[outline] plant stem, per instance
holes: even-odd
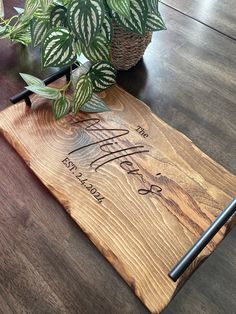
[[[72,82],[71,79],[67,84],[63,86],[60,90],[63,94],[64,97],[67,90],[70,86]]]
[[[18,15],[15,15],[10,18],[11,19],[6,20],[8,25],[13,19],[18,18]]]

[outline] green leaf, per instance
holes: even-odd
[[[40,5],[40,1],[38,0],[26,0],[25,3],[25,12],[26,16],[33,16],[35,12],[39,6]]]
[[[52,1],[50,0],[38,0],[40,1],[40,5],[43,10],[47,10]]]
[[[4,11],[4,7],[3,0],[0,0],[0,18],[4,18],[4,14],[5,16]]]
[[[149,9],[149,11],[156,13],[158,13],[158,8],[159,0],[148,0],[147,2]]]
[[[146,31],[157,31],[166,30],[166,27],[160,13],[159,12],[157,13],[148,13],[148,15],[146,23]]]
[[[148,13],[148,7],[146,1],[140,0],[130,0],[130,17],[128,18],[123,17],[114,12],[113,11],[113,15],[117,23],[129,31],[139,34],[144,37],[146,30],[146,21]]]
[[[77,38],[86,46],[89,46],[99,32],[103,23],[104,17],[104,8],[102,0],[85,0],[81,1],[75,0],[70,3],[68,10],[68,22],[69,26],[72,30]]]
[[[116,80],[116,71],[114,67],[108,62],[99,62],[93,65],[90,70],[90,75],[93,85],[94,92],[100,92],[106,89],[112,85],[115,84]]]
[[[20,75],[23,79],[29,86],[33,85],[40,86],[44,87],[45,85],[45,83],[40,79],[34,76],[27,74],[23,73],[19,73]]]
[[[18,41],[22,40],[22,42],[30,42],[30,38],[29,27],[31,22],[32,16],[28,16],[25,14],[21,14],[23,15],[18,16],[16,23],[12,26],[11,27],[10,31],[9,29],[10,39],[17,41],[15,40],[19,40]]]
[[[130,0],[107,0],[107,3],[111,10],[112,10],[117,13],[117,14],[127,18],[130,17]]]
[[[76,53],[74,48],[73,37],[67,29],[63,28],[56,28],[49,30],[45,37],[42,47],[42,58],[44,67],[54,66],[57,67],[67,66],[73,64],[76,59]]]
[[[96,113],[101,112],[105,112],[110,111],[110,109],[107,105],[101,98],[94,94],[93,94],[91,99],[86,103],[85,103],[81,109],[82,112],[92,112]]]
[[[74,96],[73,113],[75,114],[79,112],[83,105],[91,99],[93,91],[93,88],[91,79],[89,75],[88,75],[85,74],[81,75],[77,83],[75,91]]]
[[[53,113],[56,120],[60,119],[66,115],[70,112],[71,106],[69,99],[65,98],[64,96],[53,101]]]
[[[82,47],[82,51],[86,58],[94,62],[102,60],[108,60],[108,62],[111,58],[111,46],[107,41],[107,40],[102,34],[98,35],[90,45],[89,47],[85,47],[85,46]]]
[[[91,62],[89,61],[88,61],[85,63],[80,65],[72,74],[71,81],[72,79],[72,85],[75,90],[76,86],[76,85],[81,75],[82,76],[83,74],[87,74],[90,70],[91,66]]]
[[[47,99],[56,99],[60,97],[61,95],[60,91],[57,89],[49,87],[45,87],[33,85],[29,86],[26,86],[26,90],[27,89],[38,95]]]
[[[63,27],[67,26],[67,10],[64,6],[58,5],[52,9],[50,16],[50,21],[51,27]]]
[[[30,33],[26,27],[26,29],[22,29],[18,28],[20,29],[13,29],[15,30],[11,32],[10,35],[11,40],[18,42],[26,46],[28,46],[31,42],[31,38]]]
[[[77,56],[77,58],[81,55],[82,51],[82,47],[80,43],[78,42],[80,41],[75,41],[74,44],[74,49]]]
[[[47,22],[50,18],[50,6],[51,0],[38,0],[39,2],[39,4],[35,12],[34,11],[34,16],[38,18],[39,19],[43,20],[47,20]]]
[[[34,47],[36,47],[42,43],[47,32],[49,28],[49,23],[43,20],[35,19],[34,18],[31,22],[31,33],[32,43]]]
[[[43,21],[49,22],[50,20],[50,15],[49,11],[44,12],[46,11],[44,11],[40,8],[38,8],[34,14],[34,17],[40,20],[45,20]]]
[[[113,36],[113,32],[112,19],[107,15],[105,15],[103,24],[101,28],[101,34],[106,38],[109,43],[111,43]]]

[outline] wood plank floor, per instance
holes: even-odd
[[[160,5],[161,12],[166,21],[168,30],[154,34],[153,42],[146,51],[143,62],[128,72],[124,71],[119,73],[119,84],[125,89],[148,104],[157,115],[193,140],[196,145],[213,158],[236,175],[236,167],[234,162],[236,154],[236,146],[228,143],[235,143],[236,135],[236,42],[197,22],[163,5]]]
[[[235,28],[236,20],[236,5],[235,0],[183,0],[163,0],[162,2],[186,14],[195,19],[196,19],[221,32],[236,39],[236,26]]]
[[[12,148],[0,136],[0,298],[0,313],[6,314],[37,313],[125,314],[132,313],[149,313],[110,265],[98,252],[78,227],[68,216],[58,203],[32,174]],[[236,66],[236,42],[223,35],[164,5],[160,6],[168,27],[168,31],[153,35],[154,39],[147,51],[143,62],[139,63],[137,67],[127,72],[119,72],[119,82],[125,89],[144,101],[164,120],[188,136],[205,152],[236,175],[236,79],[234,70]],[[199,268],[167,308],[165,314],[179,313],[236,314],[236,230],[234,229],[212,256]],[[24,85],[17,76],[17,72],[28,72],[42,77],[47,74],[41,73],[37,53],[31,51],[29,55],[4,41],[0,43],[0,110],[7,106],[9,97],[20,91]],[[222,0],[225,8],[221,13],[223,21],[227,11],[235,17],[232,1]],[[20,6],[18,1],[5,1],[9,10],[11,6]],[[186,9],[189,1],[185,0],[185,5]],[[201,5],[204,0],[195,3]]]

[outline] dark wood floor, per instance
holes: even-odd
[[[222,0],[224,1],[216,0],[162,0],[162,4],[163,3],[172,7],[190,16],[191,18],[196,19],[210,27],[214,28],[218,31],[223,33],[236,39],[236,26],[235,28],[236,20],[236,7],[235,0]]]
[[[97,251],[79,228],[68,216],[60,205],[39,182],[9,145],[0,136],[0,309],[0,313],[6,314],[11,313],[86,313],[90,314],[109,313],[149,313],[146,309],[108,263]],[[164,5],[159,5],[167,24],[168,31],[156,34],[146,53],[143,62],[129,72],[119,72],[118,83],[128,91],[144,101],[165,121],[185,134],[205,152],[236,175],[236,41]],[[164,314],[179,313],[197,313],[236,314],[236,231],[235,228],[210,258],[198,269],[167,308]],[[38,53],[28,52],[4,42],[0,42],[0,110],[9,105],[8,98],[23,89],[23,84],[17,75],[18,72],[28,72],[42,77],[48,73],[41,72],[38,60]],[[204,22],[234,37],[236,15],[232,1],[221,0],[213,2],[220,6],[221,19],[217,19],[217,24],[212,24],[215,18],[208,5],[208,18]],[[192,1],[196,7],[191,11],[187,0],[174,2],[175,7],[184,11],[188,7],[188,14],[196,17],[197,7],[201,12],[204,1]],[[23,1],[6,1],[8,14],[11,6],[20,6]],[[232,15],[230,26],[225,30],[226,19]],[[171,0],[165,1],[171,4]]]

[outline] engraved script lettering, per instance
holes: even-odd
[[[159,195],[160,192],[162,192],[162,188],[156,185],[151,185],[149,189],[139,189],[138,192],[140,195],[146,195],[150,194]],[[157,176],[161,175],[161,173],[159,173],[155,176]]]
[[[110,151],[108,148],[115,147],[113,146],[118,145],[118,142],[111,142],[107,143],[107,141],[115,140],[115,139],[123,137],[128,134],[129,134],[129,130],[123,129],[114,129],[100,128],[94,127],[99,125],[100,121],[99,119],[89,119],[85,120],[82,120],[74,123],[92,122],[84,128],[90,132],[98,132],[102,133],[109,132],[113,132],[117,134],[112,136],[106,137],[99,141],[85,145],[74,150],[67,155],[72,155],[80,150],[99,144],[100,150],[107,153],[91,162],[90,166],[92,167],[95,163],[99,164],[95,167],[95,171],[107,164],[115,160],[118,160],[122,158],[130,156],[149,152],[149,150],[145,150],[143,145],[140,145],[127,148]],[[106,160],[104,159],[111,156],[111,158]],[[118,153],[120,155],[114,157]],[[107,144],[101,144],[106,143]]]
[[[150,151],[143,145],[133,145],[129,147],[125,148],[121,148],[119,141],[122,137],[124,141],[126,137],[130,132],[129,130],[120,128],[104,128],[101,124],[100,119],[94,118],[88,118],[90,119],[79,120],[72,122],[72,125],[80,124],[85,125],[84,128],[87,131],[98,136],[103,136],[103,138],[94,142],[81,146],[69,152],[68,156],[74,155],[80,151],[93,146],[97,146],[102,153],[102,155],[95,159],[90,162],[90,165],[94,170],[96,172],[103,167],[115,161],[118,161],[120,166],[128,175],[132,175],[140,181],[141,181],[144,186],[137,191],[141,195],[160,195],[162,188],[156,184],[152,184],[148,183],[143,174],[140,170],[138,166],[134,164],[135,163],[127,159],[127,157],[144,154]],[[147,138],[143,132],[145,131],[143,129],[141,135],[145,138]],[[159,172],[157,175],[158,176],[162,175]]]

